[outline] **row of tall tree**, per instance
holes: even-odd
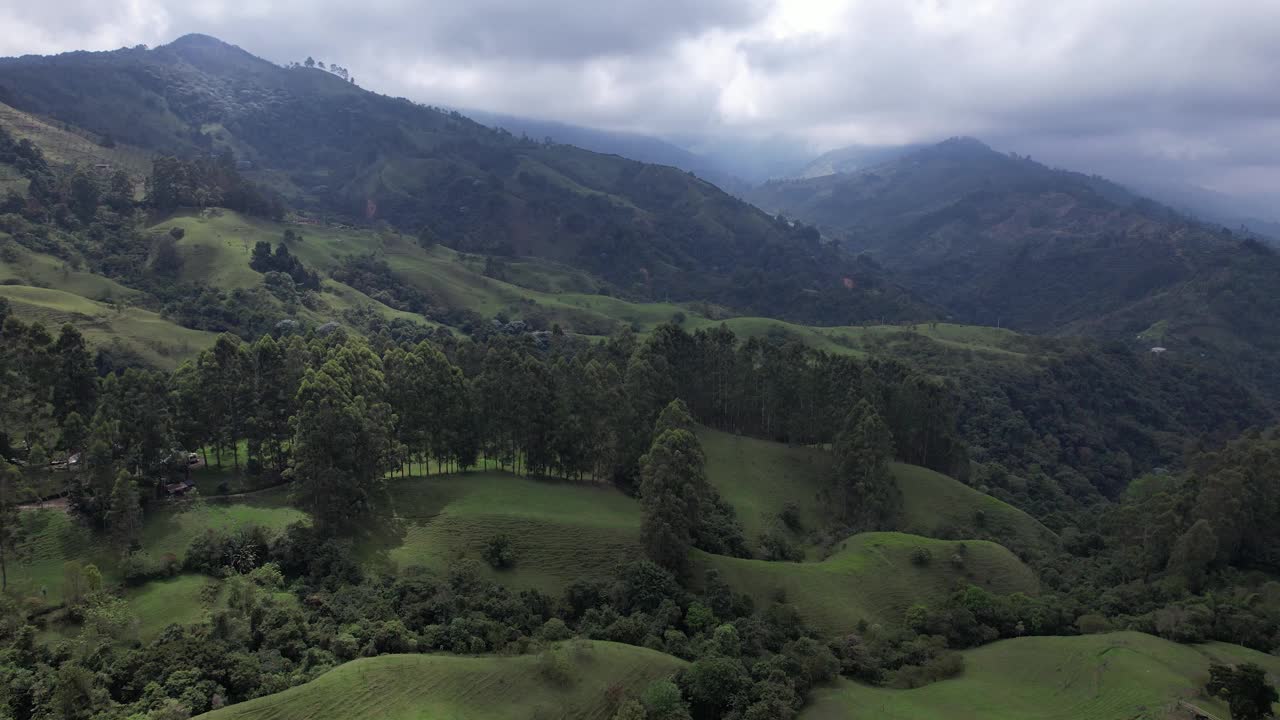
[[[321,525],[342,529],[376,498],[383,476],[434,464],[437,470],[463,470],[483,460],[520,473],[612,482],[637,493],[647,465],[691,442],[698,456],[692,418],[723,428],[795,442],[834,443],[844,461],[834,488],[855,525],[876,525],[873,515],[857,516],[874,478],[887,478],[884,464],[893,446],[907,449],[903,459],[928,460],[932,448],[948,448],[947,462],[963,457],[943,420],[911,415],[913,409],[939,406],[915,403],[919,387],[942,395],[946,389],[888,365],[873,366],[812,351],[751,340],[740,344],[725,328],[691,334],[669,325],[643,341],[628,332],[595,345],[564,339],[546,346],[527,336],[493,338],[485,342],[397,345],[382,337],[367,341],[342,331],[262,338],[250,344],[228,334],[171,373],[134,368],[99,378],[80,333],[66,325],[55,340],[40,326],[9,317],[4,322],[5,403],[0,423],[0,449],[8,463],[43,463],[76,455],[81,471],[65,473],[73,506],[105,530],[121,512],[113,505],[120,471],[134,479],[145,498],[186,472],[187,452],[199,449],[209,462],[296,483],[302,501]],[[700,503],[688,498],[689,531],[711,549],[735,552],[742,548],[731,532],[701,532],[698,516],[713,517],[719,500],[708,495],[705,479],[695,482]],[[688,397],[675,419],[661,412],[675,399]],[[830,421],[847,415],[856,407],[857,422]],[[703,378],[707,366],[717,366],[722,376]]]

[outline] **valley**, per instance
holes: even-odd
[[[1280,664],[1280,446],[1276,252],[1256,237],[1184,216],[1100,177],[1057,170],[968,138],[899,147],[854,146],[819,156],[792,178],[751,187],[686,150],[637,135],[491,116],[486,126],[460,113],[366,90],[334,63],[276,63],[204,34],[153,47],[0,59],[0,718],[27,720],[586,718],[605,720],[825,720],[837,718],[1261,718],[1274,709]]]

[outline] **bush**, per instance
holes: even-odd
[[[771,530],[761,536],[760,541],[765,560],[776,561],[798,562],[804,560],[804,554],[802,549],[794,545],[784,536],[775,530]]]
[[[688,711],[679,688],[672,680],[660,680],[652,683],[644,690],[641,696],[641,700],[648,713],[648,717],[654,720],[671,720],[688,717]]]
[[[779,513],[778,518],[786,527],[793,531],[800,531],[803,529],[801,520],[800,511],[795,502],[787,502]]]
[[[538,655],[538,669],[540,674],[551,683],[560,686],[569,685],[573,679],[573,667],[571,662],[564,650],[560,648],[548,648]]]
[[[182,240],[185,236],[185,229],[179,226],[175,226],[169,230],[169,235],[175,240]]]
[[[928,566],[932,561],[932,554],[929,549],[922,547],[916,547],[912,549],[910,557],[912,564],[919,567]]]
[[[481,554],[487,563],[496,569],[507,569],[515,566],[516,554],[509,537],[504,534],[498,534],[488,540]]]
[[[551,618],[545,622],[539,631],[540,637],[547,641],[553,642],[567,639],[572,636],[572,632],[561,618]]]

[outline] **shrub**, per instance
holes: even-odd
[[[552,642],[567,639],[572,636],[572,632],[561,618],[551,618],[544,623],[539,632],[542,639]]]
[[[798,562],[803,560],[803,550],[793,544],[779,532],[771,530],[761,536],[760,541],[765,560],[776,561]]]
[[[549,648],[540,653],[538,657],[538,669],[540,674],[551,683],[560,686],[569,685],[573,679],[573,666],[564,649],[558,648]]]
[[[670,680],[659,680],[650,684],[642,693],[641,700],[648,713],[648,717],[654,720],[664,720],[688,717],[688,711],[678,686]]]
[[[488,540],[482,552],[482,556],[489,565],[496,569],[506,569],[514,566],[516,559],[516,555],[510,539],[506,534],[498,534]]]
[[[916,547],[912,549],[910,557],[912,564],[921,567],[928,566],[932,561],[932,554],[929,549],[922,547]]]
[[[799,531],[803,529],[800,515],[800,511],[795,502],[787,502],[778,515],[779,520],[788,528],[793,531]]]
[[[182,240],[185,236],[185,229],[179,226],[175,226],[169,230],[169,235],[175,240]]]
[[[1080,633],[1085,634],[1096,634],[1109,632],[1114,629],[1113,624],[1105,617],[1099,614],[1085,614],[1076,619],[1075,624]]]

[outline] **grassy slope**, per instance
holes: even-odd
[[[1227,656],[1265,663],[1271,673],[1280,672],[1280,659],[1231,645],[1184,646],[1137,632],[1075,637],[1033,637],[1008,640],[965,652],[966,669],[960,677],[912,690],[877,689],[845,680],[817,691],[802,715],[803,720],[923,720],[963,718],[969,720],[1124,720],[1167,717],[1172,703],[1183,698],[1224,719],[1229,716],[1220,701],[1198,697],[1205,680],[1210,656]]]
[[[51,604],[61,603],[63,595],[63,566],[66,561],[73,559],[98,565],[108,579],[112,578],[111,556],[89,531],[77,523],[64,511],[52,509],[22,512],[21,516],[24,532],[24,541],[19,545],[18,561],[7,564],[9,592],[25,596],[39,598]]]
[[[703,428],[698,434],[707,458],[708,479],[734,507],[749,543],[754,545],[761,532],[777,526],[776,518],[788,503],[794,503],[799,511],[803,533],[822,527],[824,520],[818,494],[828,482],[832,456],[825,450],[784,445]],[[1036,548],[1056,541],[1051,532],[1031,516],[1005,503],[942,474],[917,466],[895,463],[891,467],[903,497],[903,510],[895,527],[904,532],[936,538],[990,538],[1016,548]],[[984,524],[974,519],[981,510]]]
[[[104,147],[85,136],[65,130],[55,122],[43,119],[18,110],[4,103],[0,103],[0,125],[6,129],[18,140],[29,139],[39,145],[48,161],[59,164],[78,164],[91,167],[101,164],[110,165],[110,171],[124,169],[136,183],[140,183],[151,168],[151,155],[146,151],[121,144],[111,148]]]
[[[672,674],[684,664],[680,660],[651,650],[604,642],[592,642],[585,651],[565,650],[574,663],[573,683],[558,687],[539,673],[537,656],[497,657],[465,657],[441,655],[393,655],[357,660],[338,667],[306,685],[202,715],[207,720],[337,720],[349,718],[378,718],[382,720],[405,720],[459,718],[491,720],[524,720],[542,717],[606,720],[613,712],[608,692],[615,685],[634,695],[652,681]]]
[[[424,249],[412,238],[394,233],[315,226],[295,226],[247,217],[226,210],[203,214],[181,213],[151,228],[158,233],[180,225],[187,233],[179,245],[186,261],[183,278],[227,288],[253,287],[262,277],[247,266],[252,246],[261,239],[276,244],[287,227],[300,232],[305,239],[290,249],[309,266],[326,273],[339,265],[343,256],[373,252],[382,255],[399,278],[450,306],[469,309],[487,318],[502,312],[514,319],[536,314],[583,335],[604,335],[620,322],[647,331],[683,313],[688,331],[711,327],[722,322],[700,314],[690,306],[659,302],[634,302],[592,293],[600,283],[580,271],[549,261],[524,257],[507,260],[506,282],[482,275],[484,260],[440,246]],[[942,324],[930,325],[815,328],[766,318],[740,317],[723,320],[740,337],[790,336],[813,347],[835,353],[858,354],[867,341],[899,332],[912,332],[928,338],[945,348],[1017,357],[1020,347],[1018,334],[993,328]],[[337,282],[325,281],[327,293],[356,293]],[[374,302],[383,313],[396,311]],[[357,293],[357,301],[373,303]]]
[[[793,447],[704,428],[699,431],[699,439],[706,455],[708,480],[734,508],[749,544],[755,548],[760,535],[767,530],[782,526],[776,519],[788,503],[794,503],[799,511],[802,532],[818,528],[824,523],[817,493],[826,485],[831,461],[829,452],[816,448]]]
[[[132,611],[139,621],[138,638],[144,642],[148,642],[158,636],[162,630],[172,624],[187,625],[199,622],[208,608],[205,602],[206,588],[215,586],[218,581],[202,575],[183,575],[168,579],[150,582],[126,592],[125,597]]]
[[[26,532],[19,562],[9,565],[9,583],[11,591],[28,596],[40,597],[53,605],[62,601],[63,566],[69,559],[97,565],[108,583],[118,581],[117,556],[105,542],[62,510],[45,509],[21,513]],[[205,501],[177,508],[164,507],[148,512],[143,524],[141,560],[158,564],[165,555],[171,554],[181,561],[191,541],[209,528],[227,531],[252,523],[277,530],[290,523],[305,519],[305,514],[286,505],[284,491],[274,491],[232,502]]]
[[[53,331],[65,323],[71,323],[81,331],[89,343],[99,347],[118,342],[137,353],[150,364],[163,368],[172,368],[191,355],[212,344],[216,338],[215,334],[181,327],[153,312],[137,308],[123,307],[117,310],[106,304],[64,290],[18,285],[0,285],[0,296],[8,299],[15,314],[23,320],[40,322]]]
[[[903,509],[897,525],[903,531],[933,537],[988,537],[1016,549],[1032,549],[1054,544],[1058,541],[1051,531],[1030,515],[998,499],[974,489],[952,478],[925,468],[894,462],[892,469],[903,496]]]
[[[1001,545],[983,541],[945,541],[904,534],[879,532],[856,534],[840,544],[836,552],[822,562],[788,563],[730,558],[697,553],[698,564],[718,569],[722,577],[732,586],[753,596],[758,606],[765,606],[780,598],[792,603],[809,624],[830,635],[852,632],[862,619],[872,623],[897,624],[911,605],[937,603],[961,584],[974,584],[998,593],[1037,592],[1038,584],[1032,571]],[[926,548],[932,555],[932,561],[926,566],[913,565],[910,555],[915,548]],[[952,564],[953,555],[963,559],[961,566]]]
[[[610,575],[616,564],[638,554],[639,507],[637,503],[611,487],[534,481],[499,472],[484,472],[462,475],[421,477],[391,482],[391,493],[395,508],[393,517],[384,517],[362,548],[369,563],[398,572],[416,566],[442,572],[456,558],[480,559],[486,540],[502,532],[511,537],[518,557],[515,568],[498,572],[481,563],[496,581],[515,588],[536,588],[556,595],[575,579],[601,579]]]
[[[301,511],[287,505],[287,491],[281,489],[261,493],[234,501],[204,500],[193,504],[162,508],[147,515],[140,542],[144,549],[139,556],[146,562],[159,562],[165,555],[172,554],[180,561],[184,559],[190,542],[208,529],[229,532],[248,525],[258,525],[274,530],[279,530],[292,523],[305,520],[307,516]]]

